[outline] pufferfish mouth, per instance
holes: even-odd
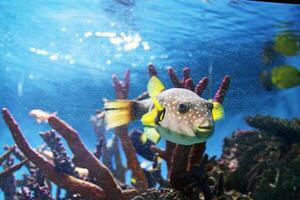
[[[209,133],[213,131],[214,130],[214,126],[212,125],[208,126],[201,126],[203,127],[200,126],[196,128],[196,132],[201,133]]]

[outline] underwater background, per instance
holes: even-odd
[[[151,63],[155,66],[161,80],[168,88],[173,87],[166,72],[169,66],[173,67],[177,75],[181,76],[183,67],[188,66],[191,71],[191,77],[196,81],[208,75],[209,81],[207,89],[202,96],[207,100],[213,97],[225,75],[230,75],[231,83],[224,102],[225,118],[217,122],[214,135],[206,143],[206,154],[220,156],[224,138],[232,134],[233,130],[250,128],[244,121],[246,116],[260,114],[289,119],[300,116],[300,87],[266,90],[260,78],[261,71],[271,71],[273,67],[285,64],[300,68],[300,59],[299,52],[288,56],[275,52],[264,54],[267,45],[275,41],[278,35],[287,33],[299,36],[300,24],[300,5],[270,3],[233,0],[229,1],[215,0],[178,0],[174,1],[152,0],[143,1],[137,0],[112,0],[48,1],[34,0],[20,1],[0,0],[0,94],[0,106],[8,108],[19,123],[25,136],[32,146],[37,146],[44,142],[37,133],[50,129],[47,123],[38,124],[27,114],[33,109],[40,109],[50,112],[58,112],[58,116],[68,123],[79,132],[80,137],[89,149],[94,149],[98,141],[90,119],[97,109],[103,109],[103,98],[112,99],[116,98],[111,79],[113,73],[122,79],[126,71],[130,69],[130,79],[129,98],[134,98],[146,91],[149,78],[147,66]],[[14,144],[13,140],[1,118],[0,125],[0,145]],[[141,123],[137,122],[129,125],[129,129],[136,127],[142,129]],[[163,140],[158,146],[164,146]]]

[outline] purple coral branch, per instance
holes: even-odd
[[[122,191],[116,182],[110,170],[99,160],[95,157],[93,153],[90,152],[80,139],[77,131],[70,126],[65,122],[56,116],[51,116],[48,120],[49,124],[66,140],[70,148],[74,155],[73,160],[77,167],[82,167],[88,169],[90,176],[96,179],[95,183],[105,190],[107,194],[107,198],[112,200],[115,199],[123,199]]]
[[[9,167],[4,170],[5,171],[0,172],[0,182],[4,179],[8,177],[9,176],[10,176],[16,171],[20,169],[27,161],[27,159],[23,160],[19,163]]]
[[[200,161],[205,151],[206,146],[206,142],[202,143],[192,145],[188,159],[187,171],[191,171],[193,166]]]
[[[181,172],[185,172],[187,167],[188,159],[192,145],[176,145],[176,146],[172,154],[171,161],[171,166],[169,170],[169,176],[168,174],[170,184],[172,187],[178,190],[184,190],[185,187],[187,183],[183,180],[183,175],[185,174]]]
[[[148,72],[150,77],[155,76],[157,76],[157,72],[155,68],[152,64],[149,64],[148,67]]]
[[[114,74],[112,75],[112,79],[113,81],[116,94],[117,99],[127,99],[128,95],[129,86],[130,74],[129,70],[125,73],[125,77],[124,82],[119,80],[119,79],[116,74]]]
[[[221,103],[223,103],[226,93],[229,88],[230,83],[230,79],[228,75],[225,75],[225,76],[222,81],[214,97],[213,101]]]
[[[13,146],[8,148],[6,152],[2,155],[0,157],[0,165],[2,165],[2,164],[10,155],[10,154],[14,152],[16,146],[15,145]]]
[[[194,85],[192,78],[188,78],[184,80],[184,88],[188,89],[189,90],[194,91],[195,86]]]
[[[136,156],[136,152],[132,143],[129,137],[128,133],[127,126],[123,126],[121,127],[115,128],[115,132],[121,140],[122,145],[126,156],[127,161],[127,165],[130,170],[131,168],[132,174],[132,175],[137,181],[137,183],[136,188],[140,191],[145,191],[148,187],[147,180],[144,173],[143,169],[140,166],[140,164]]]
[[[205,77],[201,79],[198,83],[195,88],[195,93],[199,95],[200,97],[206,88],[208,83],[208,79],[209,78]]]
[[[171,81],[172,82],[174,87],[178,88],[182,88],[183,86],[182,82],[180,81],[175,73],[173,68],[171,67],[168,68],[168,73],[170,77]]]
[[[55,166],[58,171],[61,171],[70,175],[72,175],[76,177],[80,177],[79,176],[75,170],[75,166],[74,165],[71,161],[67,154],[65,149],[62,144],[61,139],[55,132],[56,131],[50,130],[52,131],[47,131],[43,133],[40,134],[43,139],[50,148],[53,154],[53,158]]]

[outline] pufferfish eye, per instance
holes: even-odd
[[[185,103],[180,103],[178,106],[178,112],[182,114],[188,111],[190,107],[190,103],[184,102]]]

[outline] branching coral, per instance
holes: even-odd
[[[4,169],[4,171],[0,172],[0,189],[4,192],[6,200],[7,199],[16,199],[16,182],[13,173],[21,168],[27,161],[27,159],[23,159],[20,163],[16,164],[14,164],[14,160],[11,156],[15,150],[17,148],[14,146],[7,148],[6,152],[2,155],[0,157],[0,167],[1,165]]]
[[[258,129],[258,131],[236,131],[232,137],[225,140],[222,158],[221,160],[230,171],[225,174],[225,185],[227,188],[236,189],[242,192],[249,192],[254,199],[300,199],[300,170],[299,172],[300,158],[299,129],[300,127],[299,120],[285,120],[268,116],[263,116],[259,115],[254,117],[247,117],[248,124]],[[234,170],[232,170],[232,161],[235,160]]]
[[[289,120],[285,120],[275,117],[258,115],[254,117],[250,117],[246,118],[247,123],[251,126],[258,129],[271,133],[275,135],[281,136],[286,139],[290,141],[296,140],[300,141],[300,120],[298,119]]]
[[[89,170],[89,176],[93,178],[94,183],[79,179],[62,171],[57,169],[55,165],[32,149],[24,137],[18,125],[10,113],[6,108],[2,110],[4,120],[9,128],[14,139],[17,145],[27,158],[35,165],[37,166],[46,177],[60,187],[65,189],[70,192],[76,194],[80,194],[81,197],[87,199],[128,199],[137,191],[133,190],[121,190],[108,168],[104,165],[90,152],[87,149],[80,139],[77,132],[56,116],[51,116],[49,119],[49,124],[59,133],[65,138],[74,155],[74,162],[77,166],[85,168]]]
[[[47,177],[48,179],[52,181],[59,186],[68,190],[73,193],[78,193],[82,195],[82,197],[89,199],[94,199],[96,198],[101,199],[105,199],[106,195],[102,189],[96,185],[92,183],[85,181],[81,180],[70,175],[68,175],[62,172],[57,171],[54,165],[36,152],[36,151],[32,149],[26,140],[19,127],[17,123],[13,117],[8,110],[4,108],[2,111],[3,117],[18,147],[30,161],[34,163]]]
[[[47,183],[44,175],[40,170],[36,169],[32,169],[30,170],[31,174],[30,176],[24,176],[24,182],[22,193],[20,194],[22,199],[23,198],[25,197],[28,199],[37,199],[52,200],[51,191],[50,187]]]

